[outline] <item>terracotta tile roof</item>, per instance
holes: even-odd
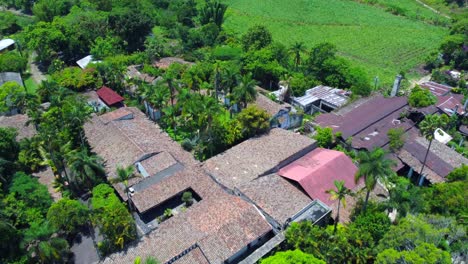
[[[223,185],[231,189],[242,184],[250,181],[263,174],[273,172],[283,166],[306,153],[315,147],[315,141],[305,136],[281,129],[272,129],[268,134],[247,140],[216,156],[204,162],[203,168]]]
[[[376,97],[346,113],[342,116],[338,116],[337,114],[331,113],[319,115],[315,120],[316,123],[322,127],[331,127],[335,132],[339,131],[342,132],[342,136],[346,139],[361,132],[370,126],[391,115],[408,105],[407,98],[405,97],[399,97],[385,98],[382,96],[376,96]]]
[[[115,177],[115,172],[118,165],[123,166],[127,166],[132,165],[146,155],[153,153],[166,152],[172,155],[177,160],[186,165],[193,165],[198,163],[193,158],[191,154],[183,150],[179,144],[171,139],[159,126],[148,119],[138,108],[124,107],[100,116],[95,116],[88,122],[84,126],[86,136],[94,152],[101,156],[106,162],[106,171],[110,177]]]
[[[189,65],[193,65],[194,63],[186,61],[180,58],[174,57],[165,57],[167,58],[162,58],[158,61],[154,62],[153,65],[154,66],[158,68],[165,69],[169,68],[170,65],[174,63],[177,63]]]
[[[138,68],[140,66],[138,65],[132,65],[127,67],[127,76],[134,79],[138,79],[143,81],[147,83],[153,83],[153,80],[154,82],[156,78],[148,74],[140,72]]]
[[[103,86],[96,92],[100,99],[109,106],[111,106],[118,103],[123,102],[125,99],[121,96],[111,89],[105,86]]]
[[[240,186],[239,190],[250,199],[258,206],[277,221],[283,225],[288,219],[293,216],[312,202],[312,199],[310,198],[297,187],[286,179],[276,174],[269,174],[271,175],[262,176],[247,183]]]
[[[162,223],[158,228],[143,238],[135,245],[121,252],[113,254],[105,259],[102,263],[132,263],[136,256],[145,257],[149,255],[155,256],[158,260],[164,263],[185,250],[197,244],[205,256],[209,263],[222,263],[247,245],[266,233],[271,231],[271,227],[253,206],[239,198],[221,192],[218,197],[199,202],[190,207],[185,213],[179,214]]]
[[[460,154],[453,150],[449,147],[435,140],[432,143],[430,151],[428,156],[424,173],[428,174],[428,178],[432,183],[444,181],[446,176],[455,168],[459,167],[463,164],[468,164],[468,160]],[[409,137],[406,141],[402,151],[397,156],[405,163],[413,167],[418,173],[422,166],[429,142],[424,137],[420,136],[418,130],[413,129],[408,132]]]
[[[272,116],[276,115],[279,111],[288,107],[291,107],[291,105],[284,103],[281,104],[276,102],[259,92],[257,94],[256,101],[251,103],[248,105],[252,104],[257,106],[261,109],[265,110],[270,116]],[[257,91],[263,91],[264,90],[259,87],[257,87]]]
[[[174,264],[210,264],[209,262],[204,255],[200,247],[196,247],[196,248],[192,250],[186,255],[185,255],[181,258],[175,261]]]
[[[33,125],[31,124],[27,126],[26,124],[29,119],[28,115],[24,115],[18,114],[19,115],[7,116],[0,116],[0,127],[11,127],[17,129],[18,135],[16,140],[20,140],[24,138],[30,138],[37,134],[37,132]]]
[[[325,149],[321,148],[317,148],[306,155],[293,162],[280,170],[278,174],[291,180],[298,182],[306,192],[311,199],[317,199],[329,206],[335,201],[330,200],[330,195],[326,193],[327,190],[335,188],[334,184],[334,180],[340,180],[345,181],[345,186],[353,190],[356,186],[354,177],[358,169],[353,163],[351,159],[343,153],[338,151]]]
[[[159,153],[154,155],[140,162],[141,164],[149,175],[154,175],[176,164],[177,162],[171,154],[167,152],[161,152]]]
[[[222,191],[220,187],[207,175],[200,169],[195,167],[189,167],[175,173],[169,177],[166,178],[156,184],[154,184],[143,190],[135,193],[132,197],[133,202],[140,212],[143,212],[169,199],[175,195],[184,191],[190,188],[200,196],[202,200],[219,195]]]

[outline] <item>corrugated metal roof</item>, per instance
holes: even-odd
[[[343,106],[347,102],[349,98],[345,95],[345,91],[343,90],[326,86],[321,85],[310,89],[306,91],[304,96],[300,97],[294,97],[292,100],[303,107],[305,107],[319,100],[322,100],[329,104],[333,105],[337,108]]]
[[[345,181],[345,186],[350,189],[354,189],[356,185],[354,177],[358,169],[353,163],[352,160],[343,153],[338,151],[325,149],[321,148],[317,148],[301,158],[281,169],[278,174],[284,177],[292,180],[298,182],[301,186],[312,199],[318,199],[326,204],[330,206],[335,202],[330,199],[330,195],[325,192],[330,189],[335,189],[334,180],[340,180]]]
[[[421,84],[420,83],[420,87],[430,90],[433,95],[440,96],[445,95],[450,92],[453,88],[449,86],[430,81],[431,82],[425,82]]]
[[[7,48],[15,43],[16,42],[12,39],[4,39],[0,40],[0,51],[1,51]]]
[[[115,92],[111,89],[105,86],[102,87],[102,88],[97,91],[97,93],[100,99],[104,101],[108,106],[111,106],[117,103],[123,102],[125,99],[121,96]]]

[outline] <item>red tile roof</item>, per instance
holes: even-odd
[[[330,195],[325,192],[330,189],[335,189],[334,180],[341,180],[345,181],[345,186],[350,189],[353,189],[357,186],[354,180],[354,176],[358,169],[353,163],[351,159],[341,152],[333,150],[329,150],[321,148],[317,148],[301,158],[281,169],[278,174],[294,181],[298,182],[301,186],[312,199],[318,199],[329,206],[330,206],[335,202],[329,199]]]
[[[461,115],[463,115],[465,112],[463,108],[463,102],[464,96],[460,94],[448,94],[450,95],[442,96],[437,96],[438,101],[437,104],[437,108],[438,108],[445,113],[449,115],[451,115],[455,109],[457,109],[457,113]]]
[[[98,90],[97,93],[100,99],[104,101],[108,106],[111,106],[117,103],[125,101],[124,100],[124,98],[115,92],[111,89],[105,86],[104,86]]]

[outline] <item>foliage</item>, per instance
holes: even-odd
[[[123,205],[115,194],[113,188],[105,184],[101,184],[93,188],[91,202],[93,209],[93,215],[94,213],[93,221],[100,229],[100,231],[103,235],[108,248],[104,247],[104,254],[106,254],[119,249],[122,249],[124,245],[136,238],[136,232],[134,220],[127,210],[125,206]]]
[[[92,55],[94,60],[100,60],[110,56],[114,56],[118,54],[122,53],[121,40],[115,37],[109,36],[108,36],[104,38],[100,37],[96,38],[95,42],[91,48],[90,52]]]
[[[268,131],[270,127],[269,124],[269,116],[267,112],[253,105],[251,105],[240,112],[236,117],[236,118],[240,123],[242,127],[244,137],[250,137],[262,134]]]
[[[409,251],[405,250],[401,251],[397,251],[393,249],[387,249],[378,254],[376,261],[377,264],[405,263],[422,263],[433,263],[448,264],[452,263],[449,253],[442,250],[431,244],[426,243],[422,243],[415,247],[414,250]]]
[[[101,86],[102,84],[97,75],[97,71],[92,68],[88,68],[83,70],[77,67],[68,67],[61,71],[54,74],[53,76],[54,80],[56,80],[59,85],[75,91],[84,91],[88,89],[94,89]]]
[[[455,169],[447,175],[447,178],[449,182],[461,181],[465,181],[465,183],[468,179],[468,165],[464,164],[462,164],[462,166]]]
[[[311,222],[304,221],[299,223],[292,223],[286,232],[285,248],[290,249],[299,249],[304,252],[312,255],[329,263],[354,263],[358,262],[362,263],[371,260],[375,257],[375,253],[373,249],[374,245],[373,240],[369,233],[352,228],[339,228],[335,236],[331,228],[322,228],[318,226],[314,226]]]
[[[234,32],[238,35],[244,35],[248,28],[254,25],[261,24],[267,25],[276,40],[288,46],[298,41],[304,42],[309,48],[319,43],[328,42],[335,44],[340,54],[353,61],[352,66],[364,68],[369,77],[379,76],[383,85],[390,86],[393,81],[396,72],[405,71],[421,64],[429,53],[437,49],[446,33],[444,27],[429,25],[423,22],[393,15],[381,9],[350,1],[344,0],[322,1],[318,0],[306,1],[295,0],[291,1],[271,0],[267,4],[245,0],[231,0],[224,2],[229,5],[229,15],[224,24],[226,30]],[[440,16],[422,8],[419,4],[412,1],[397,1],[403,3],[406,8],[416,15],[417,10],[432,18]],[[356,18],[359,18],[359,27],[349,27],[356,24]],[[393,34],[388,34],[388,28],[394,29]]]
[[[27,103],[26,98],[27,95],[24,87],[20,86],[17,82],[9,81],[0,86],[0,113],[10,112],[17,108],[20,112],[25,108]]]
[[[386,158],[386,152],[382,149],[376,148],[369,153],[365,151],[358,152],[359,164],[359,169],[355,176],[355,181],[358,182],[363,177],[367,193],[363,210],[365,212],[370,192],[374,189],[376,185],[379,181],[384,184],[388,182],[388,177],[395,174],[392,169],[393,164],[394,166],[394,161]]]
[[[458,219],[463,219],[468,213],[468,193],[465,191],[468,187],[468,183],[465,179],[465,181],[458,181],[447,183],[442,183],[434,184],[431,188],[426,190],[424,197],[428,202],[431,213],[439,214],[447,216],[452,216]]]
[[[464,228],[456,225],[455,219],[439,216],[417,216],[409,215],[400,221],[398,225],[390,227],[390,229],[380,241],[377,250],[380,252],[392,248],[397,251],[414,251],[416,247],[420,246],[425,243],[431,244],[436,247],[444,249],[448,249],[452,248],[452,252],[457,251],[458,244],[466,240]]]
[[[345,182],[343,181],[336,181],[335,179],[334,184],[337,190],[331,189],[326,191],[330,196],[330,200],[338,200],[337,212],[337,216],[335,220],[335,223],[333,232],[335,235],[337,228],[338,223],[339,221],[340,213],[340,209],[341,203],[345,209],[346,207],[346,196],[353,196],[353,195],[352,191],[345,186]]]
[[[24,171],[29,172],[35,172],[41,167],[43,162],[39,149],[42,143],[38,137],[34,137],[32,138],[25,138],[20,141],[20,151],[18,155],[18,163],[20,164]]]
[[[86,191],[90,190],[95,186],[100,183],[104,182],[105,176],[104,161],[99,157],[95,155],[90,154],[86,149],[78,149],[74,150],[67,154],[67,164],[69,168],[72,175],[72,181],[71,183],[77,191]]]
[[[74,4],[76,0],[40,0],[36,1],[33,7],[33,13],[38,20],[42,21],[51,22],[55,16],[61,16],[66,15]]]
[[[72,200],[67,198],[63,198],[57,202],[52,204],[48,211],[47,215],[47,219],[51,225],[57,229],[65,232],[71,234],[79,232],[79,228],[87,224],[89,217],[89,213],[88,208],[77,200]]]
[[[350,225],[350,226],[355,228],[357,230],[362,230],[369,233],[372,237],[376,244],[388,231],[391,223],[389,217],[385,213],[376,211],[370,211],[370,210],[365,213],[358,215]]]
[[[204,7],[200,10],[200,21],[202,25],[205,25],[209,23],[213,23],[220,28],[222,25],[224,21],[225,12],[226,12],[228,6],[218,1],[212,1],[206,0],[205,3]]]
[[[22,56],[19,52],[13,51],[12,51],[0,54],[0,72],[17,72],[21,73],[26,69],[27,63],[27,58]]]
[[[191,192],[189,191],[185,192],[184,192],[182,196],[182,202],[183,202],[187,205],[189,206],[190,205],[193,203],[193,196]]]
[[[252,102],[256,99],[257,93],[255,86],[256,88],[256,81],[252,80],[252,76],[250,74],[248,75],[244,75],[238,86],[234,88],[232,96],[234,101],[240,104],[243,108],[247,107],[247,103]]]
[[[318,146],[323,148],[327,148],[331,147],[334,141],[332,128],[328,127],[323,128],[319,127],[316,127],[316,133],[314,137],[314,138],[317,142]]]
[[[403,147],[405,143],[405,139],[404,137],[405,131],[401,128],[391,128],[387,133],[387,135],[389,139],[389,147],[392,152],[395,152],[399,150]]]
[[[265,26],[257,25],[248,29],[246,33],[243,35],[241,40],[244,51],[255,50],[259,50],[266,47],[272,43],[272,35],[268,29]]]
[[[298,249],[294,250],[295,251],[290,250],[283,252],[278,252],[274,254],[274,255],[260,261],[260,264],[297,264],[325,264],[325,262],[314,257],[313,255],[307,254],[303,252]]]
[[[409,96],[408,99],[410,106],[415,107],[426,107],[435,104],[437,100],[437,98],[427,89],[419,88],[421,87],[417,86],[415,87],[414,87]]]
[[[406,178],[396,176],[391,178],[392,185],[389,189],[389,200],[384,203],[385,207],[390,210],[396,209],[399,216],[404,217],[409,213],[415,214],[429,211],[429,206],[428,202],[429,200],[425,198],[425,190],[413,184]]]

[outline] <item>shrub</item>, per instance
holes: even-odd
[[[26,69],[27,63],[27,58],[20,55],[17,51],[11,51],[0,55],[0,72],[22,72]]]
[[[399,150],[404,146],[405,142],[404,133],[406,132],[401,128],[393,128],[388,131],[387,135],[390,141],[389,144],[390,150],[393,152],[395,152]]]
[[[242,110],[236,118],[241,124],[242,126],[243,133],[245,137],[250,137],[262,134],[268,131],[270,127],[269,122],[269,116],[267,112],[253,105],[252,105]]]
[[[182,196],[182,201],[188,206],[190,206],[193,202],[193,196],[191,192],[189,191],[185,192],[184,192]]]
[[[436,103],[437,99],[429,90],[420,88],[419,86],[416,86],[411,92],[408,99],[410,106],[415,107],[426,107],[432,105]]]

